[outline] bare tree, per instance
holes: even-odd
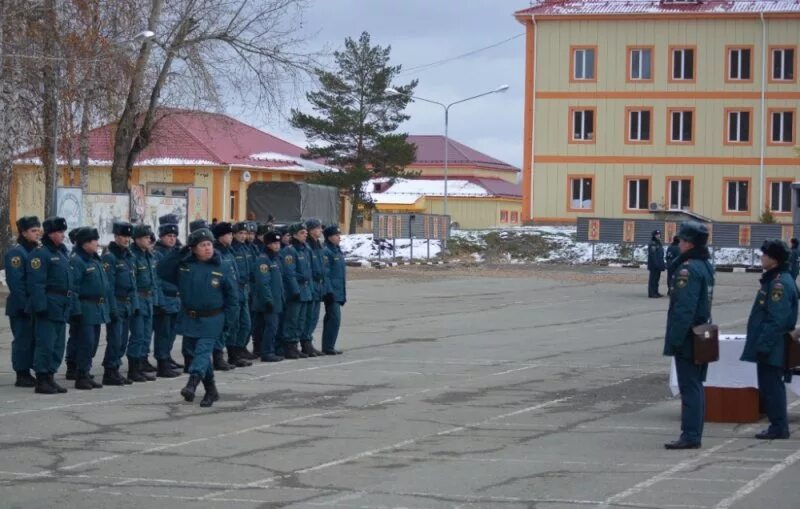
[[[265,112],[274,111],[282,104],[286,85],[292,85],[313,68],[313,55],[302,52],[301,19],[306,0],[176,0],[165,3],[161,0],[151,0],[146,28],[156,35],[141,44],[131,78],[126,103],[117,125],[111,175],[113,192],[127,192],[131,170],[137,157],[151,141],[159,116],[162,93],[181,91],[180,96],[191,98],[198,106],[219,106],[221,90],[237,92],[240,99]],[[148,73],[153,77],[148,86]]]

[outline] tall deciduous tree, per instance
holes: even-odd
[[[389,65],[391,47],[372,46],[369,33],[365,32],[356,40],[347,37],[344,50],[334,53],[337,69],[331,72],[321,68],[315,71],[320,85],[320,90],[306,94],[314,113],[310,114],[292,110],[292,125],[302,130],[309,141],[307,151],[310,158],[324,158],[329,164],[340,167],[340,172],[320,172],[311,179],[315,182],[340,188],[350,197],[352,205],[350,233],[355,233],[358,210],[371,208],[372,204],[364,190],[364,183],[375,177],[396,177],[404,174],[406,166],[415,161],[416,147],[405,142],[407,135],[395,132],[403,121],[409,118],[404,111],[417,84],[416,80],[404,85],[393,85],[393,81],[401,71],[401,66]],[[391,86],[401,94],[387,95],[384,91]]]

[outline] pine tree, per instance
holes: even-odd
[[[391,47],[372,46],[368,32],[363,32],[358,40],[347,37],[344,50],[333,53],[337,67],[335,73],[320,69],[315,70],[321,89],[308,93],[307,98],[315,114],[292,110],[292,126],[302,129],[310,143],[307,147],[308,157],[325,159],[328,163],[341,169],[337,172],[319,172],[308,180],[315,183],[338,187],[350,198],[352,205],[350,233],[355,233],[358,209],[371,210],[372,204],[363,184],[372,178],[383,177],[393,178],[405,175],[405,167],[416,159],[416,147],[406,142],[407,134],[395,133],[401,123],[409,118],[404,111],[417,84],[416,80],[401,86],[391,84],[401,71],[401,66],[389,65]],[[384,91],[391,86],[401,94],[389,95]]]

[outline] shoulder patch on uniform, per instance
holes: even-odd
[[[220,286],[220,281],[219,279],[215,277],[216,278],[212,278],[210,283],[213,288],[219,288]]]
[[[104,270],[107,272],[109,272],[110,267],[110,263],[106,262],[104,262],[103,265]]]
[[[290,264],[294,263],[293,262],[293,257],[290,255],[286,255],[285,258],[285,263]]]
[[[259,268],[261,273],[268,273],[269,271],[269,265],[267,264],[261,264]]]
[[[36,257],[31,259],[31,265],[32,269],[37,270],[41,267],[41,262],[40,258]]]
[[[22,264],[22,262],[21,257],[17,256],[14,256],[11,260],[11,266],[14,268],[20,268]]]
[[[683,288],[687,286],[689,281],[690,273],[689,268],[681,268],[675,277],[675,284],[676,288]]]
[[[782,284],[776,284],[771,291],[770,297],[773,302],[778,302],[782,300],[784,295],[784,288]]]

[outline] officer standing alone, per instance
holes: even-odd
[[[680,226],[678,235],[680,240],[680,254],[675,262],[676,272],[673,292],[670,299],[664,350],[662,354],[674,357],[682,405],[681,420],[681,437],[676,441],[665,444],[665,449],[695,449],[701,447],[705,408],[703,383],[707,374],[708,363],[696,364],[694,360],[692,327],[710,322],[714,280],[714,269],[709,261],[710,255],[707,247],[708,231],[703,224],[693,221],[688,221]]]
[[[761,261],[765,271],[760,280],[760,286],[748,320],[746,344],[740,360],[757,363],[757,369],[759,396],[770,422],[769,428],[755,435],[755,438],[765,440],[788,439],[790,435],[787,414],[787,401],[784,380],[785,349],[784,336],[794,330],[798,316],[798,298],[797,289],[794,279],[789,272],[789,258],[790,254],[788,246],[782,240],[768,240],[763,243]]]
[[[659,285],[661,274],[665,269],[665,261],[664,250],[661,238],[661,233],[658,229],[652,232],[651,241],[648,246],[648,258],[647,267],[649,272],[648,295],[649,298],[659,298],[663,296],[659,291]]]

